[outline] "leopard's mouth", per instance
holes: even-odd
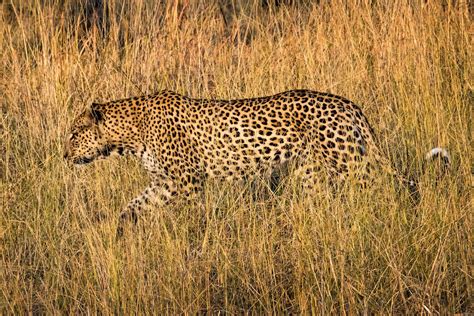
[[[103,147],[99,149],[98,149],[94,156],[89,156],[77,157],[72,160],[72,161],[74,165],[83,165],[88,164],[95,160],[100,160],[108,158],[115,150],[116,148],[115,146],[107,145]]]

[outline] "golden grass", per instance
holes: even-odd
[[[155,313],[240,312],[389,313],[452,313],[473,312],[473,262],[472,149],[473,70],[472,11],[467,1],[321,1],[317,3],[261,7],[257,1],[245,1],[226,26],[217,1],[180,1],[161,6],[158,1],[106,1],[102,22],[97,24],[76,1],[15,1],[0,3],[0,91],[1,95],[0,200],[0,313]],[[170,89],[196,97],[235,98],[267,95],[293,88],[306,88],[342,94],[360,104],[376,130],[382,147],[398,169],[410,174],[420,173],[424,153],[433,146],[447,146],[453,157],[453,170],[435,185],[435,169],[421,176],[421,202],[413,206],[406,192],[384,178],[385,185],[358,193],[349,188],[335,195],[322,185],[312,196],[303,196],[290,181],[276,197],[267,193],[263,184],[258,190],[267,198],[255,198],[255,190],[243,184],[209,184],[201,201],[191,204],[181,201],[146,216],[138,229],[119,241],[114,240],[119,210],[148,182],[146,176],[134,159],[113,160],[97,163],[80,170],[69,170],[62,158],[63,136],[74,115],[95,100],[110,100]]]

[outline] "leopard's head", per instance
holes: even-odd
[[[101,130],[101,124],[103,124],[104,116],[100,109],[100,104],[91,104],[93,105],[75,118],[65,141],[64,152],[64,158],[76,165],[87,164],[99,158],[107,156],[109,152],[107,142]]]

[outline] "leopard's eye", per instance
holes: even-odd
[[[78,132],[76,130],[75,132],[71,132],[68,136],[69,141],[70,141],[78,136]]]

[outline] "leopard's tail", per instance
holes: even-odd
[[[443,165],[443,168],[447,168],[448,170],[451,165],[451,158],[447,150],[441,147],[436,147],[432,149],[424,156],[427,162],[433,161],[433,160],[438,158],[442,161]]]
[[[375,155],[376,160],[380,165],[384,171],[391,175],[395,177],[403,184],[407,185],[411,192],[416,193],[418,190],[418,185],[417,180],[402,175],[399,171],[395,170],[389,160],[379,154],[378,149]],[[425,158],[425,163],[422,165],[425,170],[426,164],[434,161],[438,158],[441,163],[442,172],[445,173],[450,167],[452,162],[451,157],[447,150],[441,147],[435,147],[426,153]]]

